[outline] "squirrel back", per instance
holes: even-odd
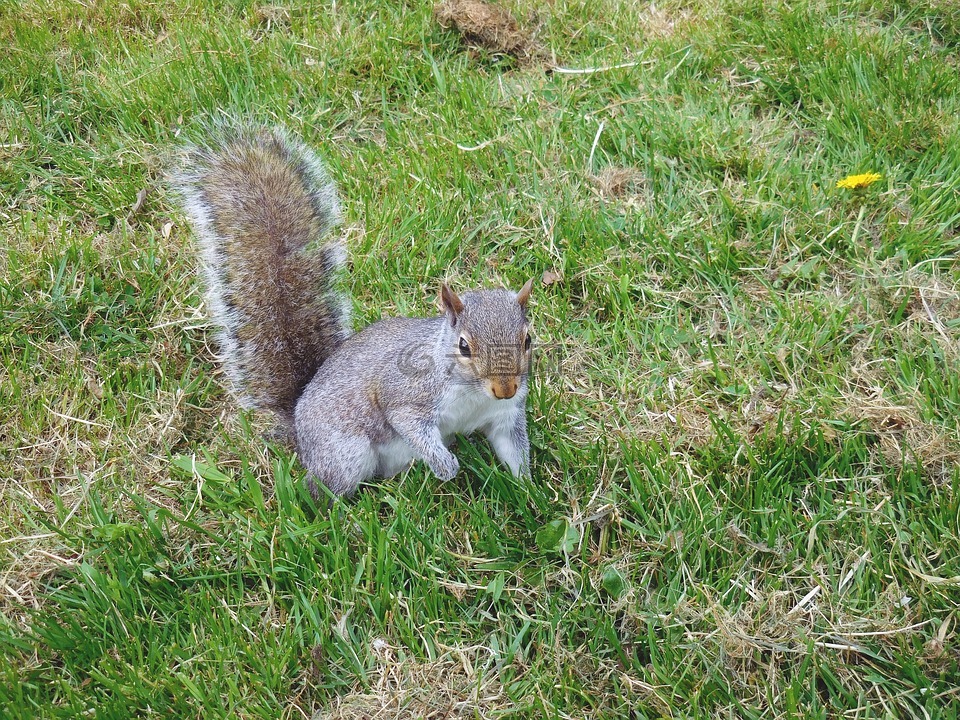
[[[318,157],[306,146],[275,128],[243,126],[220,129],[208,143],[188,148],[172,181],[198,237],[206,282],[207,308],[220,329],[218,338],[225,371],[245,407],[269,410],[291,424],[296,402],[318,368],[350,334],[346,303],[334,290],[335,275],[345,262],[345,251],[337,238],[320,245],[324,236],[341,221],[336,190]]]

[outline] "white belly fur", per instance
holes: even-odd
[[[492,397],[479,388],[456,386],[448,391],[442,402],[442,408],[438,423],[440,431],[446,442],[455,434],[460,433],[468,435],[478,430],[514,422],[518,400],[516,396],[509,400],[499,400]]]
[[[455,434],[459,433],[468,435],[480,429],[486,430],[502,425],[510,425],[514,423],[518,399],[498,400],[491,397],[480,389],[461,387],[451,388],[442,401],[442,409],[438,421],[439,428],[445,444],[449,444]],[[376,446],[377,474],[382,477],[390,477],[404,471],[417,456],[412,447],[403,438],[397,437],[390,441]]]
[[[416,457],[413,448],[403,438],[397,437],[391,441],[376,446],[377,462],[377,475],[384,477],[391,477],[405,470]]]

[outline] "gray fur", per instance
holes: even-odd
[[[309,247],[340,220],[336,193],[318,159],[302,144],[277,131],[261,128],[240,128],[222,133],[212,144],[187,150],[184,168],[175,180],[199,238],[208,288],[208,309],[223,330],[219,338],[228,374],[248,406],[273,410],[292,425],[300,458],[308,470],[308,484],[315,495],[318,480],[337,495],[350,495],[366,479],[395,475],[420,458],[444,481],[456,476],[460,464],[448,448],[455,434],[484,433],[502,462],[517,476],[530,473],[525,408],[530,357],[526,311],[530,282],[519,292],[487,289],[458,296],[445,286],[441,293],[446,315],[433,318],[392,318],[378,322],[351,336],[340,308],[347,303],[332,293],[331,275],[343,261],[342,247],[334,241],[314,251]]]
[[[392,318],[373,324],[346,341],[318,371],[296,406],[295,425],[300,456],[311,475],[339,495],[351,495],[363,481],[375,476],[389,476],[404,469],[414,459],[422,459],[440,479],[449,480],[458,472],[459,463],[447,447],[456,434],[482,433],[489,439],[496,454],[515,476],[529,474],[529,447],[526,428],[525,402],[528,389],[529,351],[522,346],[528,323],[514,293],[499,289],[464,294],[464,311],[451,323],[449,318]],[[500,366],[515,368],[518,389],[511,399],[495,399],[488,387],[495,354]],[[477,350],[470,365],[457,358],[459,338],[469,333]],[[398,447],[409,449],[409,461],[397,463]],[[419,355],[416,363],[409,360],[411,352]]]

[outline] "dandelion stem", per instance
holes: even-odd
[[[859,213],[856,222],[851,240],[851,246],[856,246],[857,241],[861,230],[866,208],[865,205],[861,205]]]

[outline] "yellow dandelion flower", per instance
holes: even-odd
[[[863,173],[865,174],[850,175],[836,182],[836,187],[853,190],[865,188],[882,178],[882,175],[875,173]]]

